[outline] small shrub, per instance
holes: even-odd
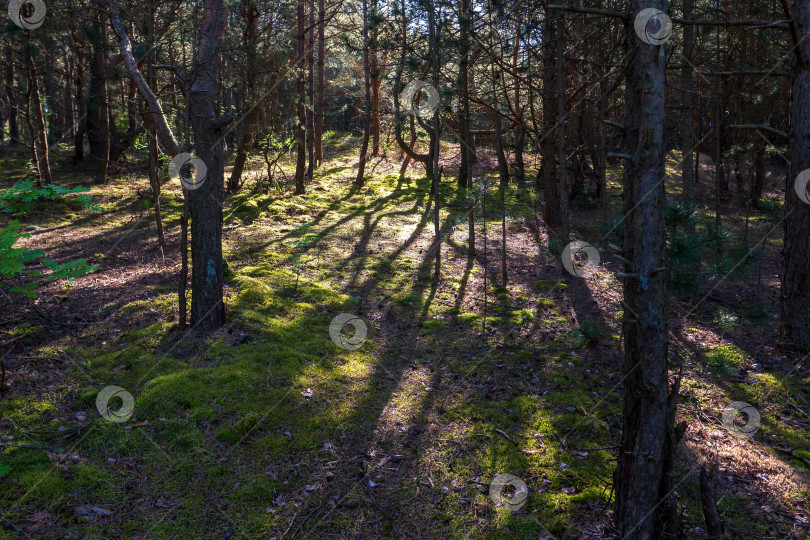
[[[722,331],[731,331],[738,323],[738,316],[736,315],[725,307],[720,307],[715,314],[714,320]]]

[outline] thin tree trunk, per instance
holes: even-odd
[[[55,141],[62,138],[62,127],[60,107],[57,97],[55,76],[54,69],[54,65],[55,59],[51,51],[48,51],[46,71],[47,71],[47,88],[48,92],[47,101],[49,111],[49,115],[47,125],[48,130],[47,133],[49,141]]]
[[[153,198],[157,236],[162,258],[164,258],[166,245],[162,221],[160,196],[162,191],[159,176],[159,165],[158,161],[159,151],[157,140],[157,129],[151,116],[147,115],[147,134],[149,158],[149,175]],[[147,79],[150,87],[155,87],[154,62],[154,54],[153,50],[155,37],[154,31],[155,13],[154,2],[150,0],[149,5],[150,10],[148,36],[150,48],[147,59]]]
[[[371,155],[375,157],[379,155],[380,149],[380,93],[381,77],[378,54],[378,26],[375,22],[371,35],[370,52],[371,109],[371,118],[372,150]],[[377,0],[373,0],[372,6],[372,10],[376,21],[377,13]]]
[[[694,45],[694,26],[685,24],[683,32],[683,90],[681,115],[682,125],[682,176],[686,198],[692,201],[694,197],[694,171],[693,148],[694,141],[693,124],[693,80],[692,57]],[[687,20],[692,20],[693,0],[683,0],[683,17]]]
[[[371,99],[370,62],[368,20],[368,9],[367,0],[363,0],[362,4],[363,14],[363,50],[364,72],[365,100],[363,121],[364,125],[363,141],[361,147],[358,168],[358,172],[355,182],[355,186],[363,186],[365,181],[364,173],[367,157],[371,127]]]
[[[6,73],[5,71],[6,86],[8,93],[8,102],[10,110],[9,119],[9,133],[10,145],[14,145],[19,144],[20,140],[19,127],[18,122],[17,97],[15,92],[14,79],[14,59],[12,46],[10,44],[5,47]]]
[[[565,49],[563,20],[560,15],[556,21],[555,39],[556,43],[556,72],[557,94],[557,121],[558,125],[557,142],[557,148],[559,167],[559,208],[560,218],[559,240],[563,246],[568,245],[570,236],[568,212],[568,195],[566,134],[566,80],[564,66],[564,55]]]
[[[307,86],[307,150],[308,156],[307,177],[307,181],[311,182],[313,178],[315,165],[314,142],[315,120],[314,110],[315,108],[315,94],[314,90],[315,66],[315,5],[314,0],[309,0],[309,26],[307,48],[308,46],[307,61],[308,65]]]
[[[25,120],[29,138],[31,142],[30,147],[32,157],[31,161],[37,171],[37,176],[35,182],[37,189],[42,189],[42,176],[38,148],[37,134],[32,120],[31,109],[33,86],[29,76],[29,81],[25,96]]]
[[[38,76],[34,61],[32,51],[25,55],[28,66],[30,90],[30,98],[34,113],[34,132],[31,133],[32,141],[32,145],[38,145],[37,154],[37,163],[40,174],[46,183],[51,184],[52,180],[49,158],[49,150],[47,129],[42,107],[41,98],[39,90]]]
[[[316,97],[315,118],[315,136],[314,145],[315,161],[316,167],[321,166],[323,159],[323,151],[322,147],[324,123],[325,93],[325,0],[319,0],[318,23],[318,49],[317,72]]]
[[[297,146],[297,153],[295,177],[295,194],[305,194],[306,145],[306,113],[305,109],[306,97],[305,70],[302,64],[305,53],[306,25],[305,16],[306,0],[298,0],[297,7],[297,44],[296,67],[298,71],[297,86],[297,121],[295,130]]]
[[[243,37],[246,47],[247,61],[246,66],[245,89],[246,103],[244,104],[247,111],[244,121],[240,127],[240,137],[232,171],[228,181],[228,191],[235,194],[241,187],[241,179],[249,152],[253,145],[256,118],[259,108],[255,106],[254,100],[255,96],[256,77],[258,68],[257,47],[259,11],[253,0],[249,0],[246,13],[246,29]]]
[[[517,75],[518,71],[518,61],[520,53],[520,21],[516,20],[515,25],[515,33],[512,62],[514,93],[514,108],[519,120],[515,129],[514,139],[515,149],[515,177],[518,188],[521,190],[525,189],[525,166],[524,162],[523,151],[525,144],[525,135],[523,127],[522,114],[522,107],[520,99],[520,87],[521,83],[520,79]]]
[[[434,203],[434,228],[435,262],[433,278],[437,284],[441,277],[441,250],[442,244],[440,230],[440,188],[441,171],[439,167],[440,147],[440,126],[438,108],[434,111],[432,120],[433,130],[431,137],[431,168]],[[441,42],[435,19],[435,7],[434,0],[427,0],[429,33],[429,39],[430,55],[432,59],[432,83],[435,89],[439,87],[439,76],[440,54],[438,44]]]
[[[460,0],[459,11],[460,39],[460,98],[461,116],[460,120],[461,126],[460,136],[461,144],[461,163],[458,180],[459,187],[467,189],[468,246],[468,257],[474,257],[476,252],[475,239],[475,224],[472,161],[471,156],[472,151],[471,144],[469,96],[469,61],[470,43],[469,32],[472,19],[471,14],[471,0]]]
[[[63,97],[64,121],[64,126],[65,136],[75,136],[75,120],[73,94],[73,89],[74,67],[72,56],[65,54],[63,59],[66,69],[65,83]]]
[[[752,182],[750,196],[750,208],[758,209],[760,200],[764,187],[765,175],[764,152],[764,148],[761,143],[757,143],[754,158],[754,162],[753,166],[754,172],[754,181]]]

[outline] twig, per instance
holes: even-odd
[[[510,442],[515,446],[519,446],[517,441],[516,441],[509,435],[505,432],[497,428],[494,428],[494,431]]]

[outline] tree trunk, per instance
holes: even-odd
[[[75,120],[73,94],[73,89],[74,67],[72,56],[65,54],[63,59],[66,69],[65,83],[63,97],[64,120],[64,124],[63,128],[65,132],[65,136],[75,136]]]
[[[370,52],[371,109],[372,156],[377,157],[380,151],[380,97],[381,75],[378,54],[378,36],[377,11],[377,1],[374,0],[372,4],[372,10],[375,20],[371,35]]]
[[[358,173],[355,182],[355,186],[363,186],[365,181],[364,174],[368,150],[371,127],[371,99],[370,62],[368,22],[368,11],[367,0],[363,0],[362,4],[363,14],[363,50],[364,72],[365,99],[364,110],[364,130],[358,166]]]
[[[316,166],[321,166],[323,159],[323,153],[322,146],[324,122],[325,96],[325,78],[324,74],[325,66],[325,0],[319,0],[318,41],[317,77],[316,92],[314,149]]]
[[[33,86],[29,76],[29,81],[25,96],[25,119],[28,135],[31,140],[30,148],[31,154],[31,161],[37,172],[37,176],[35,182],[36,189],[42,189],[42,174],[39,159],[37,133],[33,123],[31,109]],[[25,69],[28,70],[27,64]]]
[[[513,78],[514,90],[514,110],[518,118],[518,122],[514,134],[515,156],[515,177],[518,188],[521,190],[525,189],[525,166],[524,162],[523,151],[525,144],[525,135],[523,127],[522,112],[522,108],[520,100],[520,86],[521,82],[518,76],[518,62],[520,51],[520,21],[516,20],[515,27],[515,40],[513,48],[512,69],[514,74]]]
[[[764,187],[765,175],[764,152],[764,148],[761,143],[757,143],[754,158],[754,162],[753,166],[754,172],[754,181],[752,182],[750,196],[750,208],[759,209],[759,199],[761,198]]]
[[[432,186],[434,202],[434,243],[435,251],[434,280],[437,284],[441,277],[441,250],[442,244],[440,232],[440,188],[441,171],[439,167],[440,147],[440,126],[438,108],[433,113],[432,121],[431,148],[431,157],[429,161],[431,166]],[[435,89],[439,87],[439,75],[440,53],[438,44],[441,42],[435,19],[435,5],[434,0],[427,0],[429,35],[429,49],[432,60],[432,83]]]
[[[685,25],[683,31],[683,57],[683,91],[681,115],[682,143],[682,177],[686,198],[692,201],[694,194],[694,174],[693,151],[694,138],[693,127],[693,80],[692,55],[694,44],[694,25]],[[688,20],[692,19],[693,0],[683,0],[683,17]]]
[[[41,98],[39,90],[38,76],[33,57],[33,51],[29,48],[29,52],[25,55],[28,69],[29,76],[31,107],[33,107],[34,116],[33,125],[34,130],[31,134],[32,140],[32,145],[38,145],[36,156],[37,158],[37,165],[41,176],[47,184],[52,184],[52,179],[49,158],[49,150],[47,129],[42,107]]]
[[[255,96],[256,77],[258,68],[257,51],[256,53],[258,32],[257,28],[259,15],[259,11],[255,4],[254,0],[250,0],[247,5],[246,20],[246,27],[243,38],[246,48],[247,61],[246,65],[245,92],[246,99],[244,105],[247,110],[244,120],[240,128],[240,136],[231,176],[228,181],[228,192],[236,193],[241,187],[241,178],[248,155],[253,145],[256,115],[259,109],[254,102]]]
[[[14,145],[19,144],[20,140],[18,120],[17,101],[17,97],[15,93],[14,78],[14,69],[13,48],[9,43],[5,49],[6,70],[5,75],[6,83],[6,87],[8,91],[8,103],[10,110],[8,121],[9,123],[9,131],[10,145]]]
[[[315,75],[315,58],[314,54],[315,50],[315,7],[314,0],[309,0],[309,25],[307,45],[308,50],[307,55],[308,70],[307,79],[307,145],[308,163],[306,175],[309,183],[313,178],[315,165],[314,144],[315,118],[314,114],[315,104],[314,79]]]
[[[296,68],[298,72],[297,83],[297,122],[295,128],[295,136],[297,144],[297,153],[295,177],[295,194],[305,194],[306,143],[306,113],[305,109],[306,97],[305,70],[303,66],[303,61],[305,53],[306,27],[305,16],[306,0],[298,0],[297,7],[297,41]]]
[[[204,0],[200,42],[193,66],[195,77],[188,86],[189,114],[195,138],[195,155],[205,163],[207,174],[197,190],[185,190],[187,210],[191,218],[192,288],[191,325],[201,330],[214,330],[224,325],[225,315],[223,299],[222,237],[222,215],[224,172],[223,152],[221,134],[223,123],[217,121],[214,108],[216,59],[225,21],[225,9],[222,0]],[[150,117],[157,129],[161,145],[174,157],[180,153],[180,148],[156,97],[139,71],[132,53],[131,43],[118,16],[116,0],[105,0],[110,9],[112,25],[119,37],[121,56],[130,76],[135,82],[142,97],[148,105]],[[184,283],[181,283],[181,328],[183,325]]]
[[[509,180],[509,170],[504,150],[502,128],[502,119],[499,111],[495,107],[492,110],[492,116],[495,134],[496,157],[497,157],[500,187],[504,189],[508,186]],[[493,84],[496,82],[493,79]]]
[[[84,141],[87,129],[87,118],[88,114],[87,103],[84,97],[83,91],[84,87],[84,67],[83,56],[77,52],[75,87],[75,101],[77,105],[78,120],[74,137],[74,148],[73,163],[78,163],[84,161]]]
[[[631,19],[626,25],[626,37],[630,60],[626,86],[626,152],[634,157],[625,165],[624,206],[625,216],[623,256],[630,262],[625,264],[624,293],[624,397],[621,444],[614,479],[616,498],[615,522],[620,537],[630,540],[667,537],[673,526],[671,519],[673,508],[670,489],[674,472],[674,436],[673,420],[677,383],[671,395],[668,382],[666,290],[665,184],[665,156],[664,139],[666,55],[664,46],[648,45],[636,36]],[[632,0],[630,14],[634,15],[647,8],[667,9],[667,0]]]
[[[200,188],[188,192],[189,208],[191,220],[192,286],[191,325],[199,330],[215,330],[224,324],[222,245],[222,211],[224,184],[224,169],[222,140],[214,106],[216,61],[225,19],[223,0],[205,0],[199,50],[195,58],[194,71],[196,76],[191,82],[189,93],[191,121],[195,137],[195,155],[204,162],[207,168],[207,175]]]
[[[89,101],[87,120],[87,133],[89,144],[89,154],[96,168],[95,183],[102,184],[106,182],[110,152],[109,101],[106,67],[107,17],[104,0],[93,0],[92,4],[95,21],[93,52],[90,74]]]
[[[544,219],[548,228],[552,230],[557,229],[562,225],[562,219],[560,212],[560,200],[559,183],[555,181],[554,174],[556,155],[553,135],[555,131],[556,109],[555,105],[556,101],[553,86],[555,73],[554,64],[554,39],[545,39],[543,43],[543,93],[542,97],[543,117],[543,134],[541,144],[543,159],[542,167],[544,196]],[[546,7],[542,34],[550,37],[554,34],[555,24],[551,10]]]
[[[157,236],[162,256],[165,256],[166,244],[162,221],[160,196],[162,191],[159,176],[159,149],[157,141],[157,130],[151,117],[147,115],[147,126],[148,132],[147,136],[149,159],[149,172],[150,184],[152,192]],[[154,45],[155,35],[154,31],[155,17],[155,9],[153,0],[150,0],[149,5],[150,13],[148,34],[150,47],[147,58],[147,79],[149,86],[155,88],[154,61]]]
[[[566,129],[566,80],[564,66],[564,54],[565,50],[564,35],[564,26],[562,16],[557,16],[555,38],[556,44],[556,74],[557,96],[557,148],[559,167],[559,204],[560,226],[558,232],[560,242],[564,246],[568,244],[570,235],[568,212],[567,148],[566,140],[567,136]]]
[[[62,138],[62,115],[60,111],[60,105],[57,99],[57,89],[54,70],[55,59],[51,51],[48,51],[46,71],[47,69],[47,86],[48,91],[47,102],[49,111],[48,124],[48,137],[49,141],[54,142]]]
[[[467,190],[468,245],[468,257],[474,257],[476,252],[475,245],[475,227],[473,181],[471,153],[472,153],[470,127],[469,88],[469,59],[470,43],[469,32],[472,19],[471,14],[471,0],[459,0],[460,52],[460,128],[460,142],[461,162],[458,179],[459,187]]]
[[[800,198],[796,188],[807,188],[796,184],[798,175],[810,167],[810,101],[806,100],[810,92],[810,43],[802,39],[793,49],[792,82],[792,100],[789,145],[789,165],[787,181],[784,225],[785,229],[781,278],[782,289],[780,309],[780,330],[783,338],[802,349],[810,347],[810,206]],[[810,33],[810,4],[804,1],[794,0],[792,14],[800,37]],[[809,196],[805,190],[804,200]]]

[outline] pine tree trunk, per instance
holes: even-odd
[[[781,276],[782,291],[780,309],[780,329],[782,337],[794,345],[804,349],[810,347],[810,205],[801,200],[796,190],[795,183],[800,173],[810,167],[810,102],[806,99],[810,92],[810,43],[803,39],[793,48],[792,85],[792,100],[789,145],[790,166],[787,178],[784,226],[785,230]],[[807,1],[793,0],[793,15],[799,36],[806,36],[810,31],[810,5]]]
[[[316,97],[315,118],[315,140],[314,144],[315,160],[316,166],[321,166],[323,159],[323,151],[322,146],[323,140],[325,96],[325,0],[319,0],[318,23],[318,49],[317,72]]]
[[[8,102],[10,109],[9,120],[9,131],[10,145],[14,145],[19,144],[19,130],[17,104],[17,97],[15,93],[14,78],[14,71],[13,48],[9,43],[5,49],[6,73],[5,71],[6,86],[8,90]]]
[[[555,181],[554,174],[556,155],[554,142],[555,124],[557,113],[553,86],[555,73],[554,64],[554,39],[548,39],[543,41],[543,89],[542,102],[544,127],[543,125],[542,147],[543,161],[542,166],[544,197],[544,219],[548,228],[553,230],[559,228],[563,222],[560,213],[560,201],[559,184]],[[555,23],[552,17],[552,12],[546,6],[543,27],[543,35],[552,36],[554,32]]]
[[[191,220],[192,288],[191,323],[194,328],[201,330],[215,330],[225,323],[225,312],[223,298],[222,230],[222,214],[224,179],[223,149],[220,128],[216,121],[216,113],[214,105],[216,61],[225,19],[223,0],[205,0],[200,48],[195,58],[194,72],[197,76],[191,81],[189,93],[191,121],[195,139],[195,155],[204,162],[207,168],[207,175],[200,188],[188,192],[189,210]]]
[[[568,244],[570,234],[568,212],[568,179],[567,168],[566,91],[566,79],[564,67],[564,54],[565,50],[564,35],[564,25],[562,17],[558,16],[556,21],[555,32],[556,51],[557,117],[557,148],[559,167],[559,204],[560,226],[558,232],[560,242],[563,247]]]
[[[306,113],[307,121],[307,145],[308,163],[306,175],[308,183],[312,181],[314,173],[315,164],[314,143],[315,117],[314,113],[315,105],[314,79],[315,75],[315,5],[314,0],[309,0],[309,25],[307,45],[308,50],[307,55],[308,71],[307,76],[307,109]]]
[[[87,134],[90,145],[89,154],[96,168],[95,183],[102,184],[106,183],[110,152],[109,105],[109,99],[106,68],[107,18],[104,2],[100,0],[93,0],[92,5],[96,22],[95,27],[96,41],[93,45],[93,54],[91,65],[89,95],[90,104],[88,108],[87,119]]]
[[[296,68],[298,72],[297,83],[297,122],[295,128],[295,137],[297,145],[297,153],[295,177],[295,194],[305,194],[306,142],[306,113],[305,109],[306,97],[305,70],[304,65],[306,30],[305,14],[306,0],[297,0],[297,41]]]
[[[470,44],[469,31],[472,20],[470,0],[460,0],[459,11],[460,39],[460,100],[461,116],[460,121],[461,125],[460,138],[461,163],[458,180],[459,187],[467,190],[468,245],[468,257],[474,257],[476,253],[473,178],[471,152],[472,154],[470,126],[469,89],[469,60]]]
[[[625,265],[625,272],[634,276],[624,277],[624,328],[625,356],[623,369],[624,393],[621,444],[614,479],[616,495],[615,524],[620,537],[630,540],[666,537],[663,531],[671,531],[671,495],[668,491],[674,470],[673,418],[675,399],[671,399],[668,381],[666,289],[665,254],[665,156],[664,139],[666,54],[664,46],[647,45],[636,36],[631,18],[647,7],[667,11],[667,0],[632,0],[630,9],[631,21],[626,25],[629,62],[626,87],[626,152],[633,156],[625,165],[624,206],[625,216],[623,256],[632,263]],[[677,385],[672,393],[677,397]]]
[[[694,44],[694,26],[685,24],[683,32],[683,54],[684,58],[683,77],[683,90],[681,114],[682,144],[682,176],[686,198],[692,201],[694,194],[694,171],[693,148],[694,141],[693,124],[693,82],[692,55]],[[693,0],[683,0],[683,17],[688,20],[692,20]]]
[[[364,126],[363,140],[361,147],[358,168],[358,173],[354,184],[357,186],[363,186],[365,181],[364,175],[369,143],[371,127],[371,92],[369,48],[368,15],[368,11],[367,0],[363,0],[362,4],[363,14],[363,50],[364,72],[365,100],[363,120]]]
[[[241,179],[249,152],[253,145],[255,128],[254,126],[259,108],[254,105],[256,79],[258,64],[256,48],[258,35],[258,26],[259,11],[255,4],[254,0],[250,0],[246,9],[246,27],[243,39],[245,43],[247,56],[245,84],[246,103],[243,105],[247,112],[240,128],[240,136],[233,167],[228,182],[228,191],[235,194],[241,187]]]
[[[48,134],[43,112],[39,89],[38,76],[34,62],[32,52],[25,55],[28,66],[31,101],[31,106],[34,112],[32,140],[32,145],[38,146],[37,151],[37,165],[41,176],[47,184],[51,184],[52,180],[49,156]]]

